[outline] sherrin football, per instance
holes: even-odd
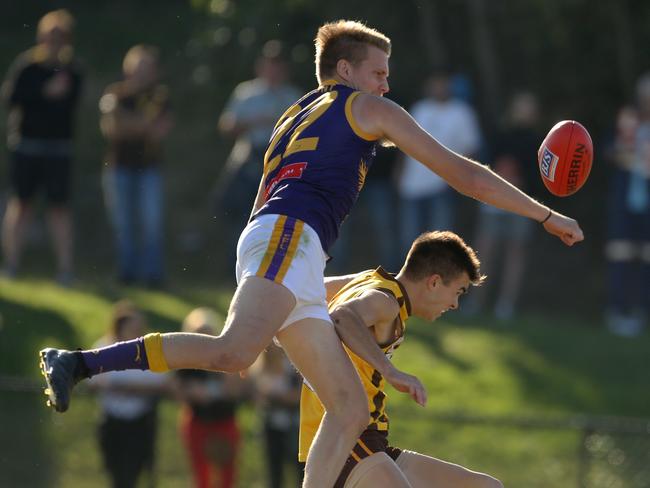
[[[593,146],[591,137],[583,125],[573,120],[563,120],[553,126],[543,141],[538,151],[538,164],[542,180],[547,189],[553,194],[561,197],[568,196],[578,191],[585,183],[590,173],[593,157]]]

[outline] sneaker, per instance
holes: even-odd
[[[45,378],[47,385],[45,393],[49,398],[47,405],[53,408],[58,412],[65,412],[69,406],[72,388],[81,380],[89,377],[87,370],[80,352],[62,350],[51,348],[40,350],[40,369]]]

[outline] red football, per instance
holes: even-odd
[[[583,186],[589,175],[592,166],[593,154],[593,146],[591,138],[584,126],[574,120],[565,120],[557,123],[549,132],[543,141],[538,151],[538,165],[543,182],[547,189],[553,194],[561,197],[570,195],[576,192]]]

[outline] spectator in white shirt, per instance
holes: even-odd
[[[453,230],[455,209],[453,191],[445,181],[416,160],[405,156],[398,180],[398,188],[400,215],[400,239],[403,253],[407,252],[414,239],[421,233],[427,230]],[[475,157],[481,144],[481,135],[475,111],[465,102],[452,97],[449,76],[446,72],[434,72],[425,83],[425,98],[415,103],[410,111],[415,120],[430,134],[441,143],[453,151],[469,157]]]

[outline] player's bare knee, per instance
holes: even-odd
[[[207,369],[232,373],[236,373],[246,369],[254,363],[262,349],[258,347],[258,344],[242,342],[236,338],[226,334],[223,334],[216,338],[216,342],[211,349],[212,354],[209,359],[210,364]]]
[[[341,402],[336,404],[326,411],[336,418],[342,429],[347,433],[358,436],[368,426],[370,415],[366,398],[360,399],[351,399],[345,402]]]
[[[368,426],[369,421],[370,417],[370,412],[367,404],[364,400],[364,403],[356,408],[354,414],[354,424],[355,430],[359,431],[359,433],[363,432]]]
[[[363,416],[357,414],[353,417],[350,415],[338,417],[340,431],[342,436],[348,438],[358,438],[368,426],[369,422],[369,414],[367,413]]]
[[[217,355],[210,359],[210,363],[208,369],[215,371],[221,371],[229,373],[236,373],[249,367],[253,363],[257,356],[244,351],[232,350],[227,350],[221,354]]]
[[[236,373],[245,369],[254,363],[257,356],[257,354],[253,355],[245,351],[229,351],[222,354],[220,358],[214,358],[213,363],[215,367],[209,369],[213,369],[217,371],[224,371],[227,373]]]

